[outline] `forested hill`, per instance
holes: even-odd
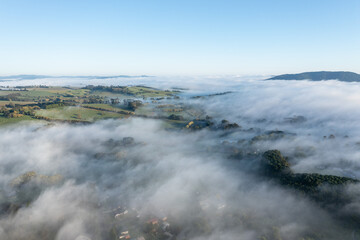
[[[349,82],[360,82],[360,74],[359,74],[352,72],[347,72],[343,71],[339,72],[323,71],[319,71],[321,72],[307,72],[296,74],[285,74],[272,77],[266,80],[309,80],[314,81],[329,80],[333,80],[335,79],[340,81]]]

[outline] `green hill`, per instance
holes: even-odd
[[[309,80],[313,81],[332,80],[337,80],[347,82],[360,82],[360,74],[359,74],[352,72],[347,72],[343,71],[337,72],[325,71],[322,71],[318,72],[307,72],[296,74],[285,74],[272,77],[266,80]]]

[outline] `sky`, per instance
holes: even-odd
[[[238,1],[226,0],[182,0],[177,1],[104,0],[51,0],[0,0],[0,75],[25,74],[79,75],[83,74],[110,75],[116,74],[181,75],[267,75],[308,71],[329,70],[335,71],[339,70],[360,72],[360,1],[356,0],[301,0],[276,0],[272,1],[264,0]]]

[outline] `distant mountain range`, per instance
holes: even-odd
[[[53,78],[83,78],[100,79],[119,78],[133,78],[146,77],[150,77],[152,76],[144,75],[134,76],[128,75],[124,75],[104,76],[61,76],[41,75],[12,75],[10,76],[0,76],[0,81],[20,80],[32,80],[36,79]]]
[[[353,72],[337,71],[339,72],[327,71],[321,71],[317,72],[307,72],[296,74],[285,74],[272,77],[266,80],[309,80],[313,81],[332,80],[337,80],[347,82],[360,82],[360,74],[358,74]]]

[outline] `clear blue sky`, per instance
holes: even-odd
[[[360,0],[253,0],[243,1],[217,0],[166,0],[162,1],[152,0],[94,0],[0,0],[0,75],[15,74],[150,74],[157,75],[272,74],[319,70],[346,70],[360,72]]]

